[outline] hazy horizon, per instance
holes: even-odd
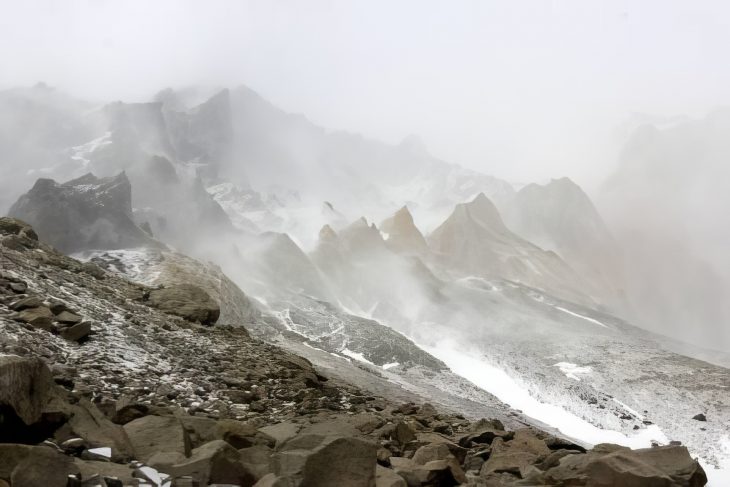
[[[286,111],[303,114],[318,125],[395,143],[412,133],[420,136],[434,156],[519,183],[569,176],[588,189],[595,189],[616,166],[617,156],[634,113],[657,117],[700,116],[730,102],[730,70],[718,62],[730,37],[728,9],[721,3],[643,2],[639,5],[628,2],[458,2],[447,6],[436,2],[358,3],[332,2],[180,2],[62,2],[45,0],[6,5],[0,47],[5,66],[0,89],[43,82],[84,99],[144,101],[164,87],[246,85]]]

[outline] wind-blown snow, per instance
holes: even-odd
[[[559,306],[554,306],[555,309],[590,322],[605,328],[609,328],[608,326],[601,322],[592,318],[579,314]]]
[[[666,445],[670,441],[657,425],[650,425],[637,431],[635,434],[627,435],[617,431],[602,429],[572,414],[561,407],[539,401],[503,371],[486,362],[478,353],[468,351],[449,341],[444,341],[431,346],[420,346],[426,351],[444,362],[454,372],[495,396],[512,407],[537,420],[554,427],[567,436],[592,445],[603,443],[613,443],[635,448],[650,447],[653,441]]]
[[[730,437],[725,437],[722,441],[717,456],[719,460],[717,466],[713,466],[701,458],[699,460],[708,477],[707,487],[723,487],[730,486]]]
[[[592,368],[590,366],[586,366],[582,367],[572,363],[564,362],[560,362],[553,365],[558,368],[569,378],[578,381],[580,381],[578,374],[588,374],[592,372]]]
[[[375,364],[367,359],[365,358],[363,354],[352,351],[346,348],[342,350],[341,349],[340,353],[356,360],[375,366]]]

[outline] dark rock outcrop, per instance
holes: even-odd
[[[110,249],[125,248],[149,245],[156,246],[161,245],[134,223],[132,218],[131,195],[131,186],[125,174],[122,173],[114,177],[98,178],[91,174],[60,184],[48,179],[39,179],[30,191],[24,195],[10,208],[9,215],[27,221],[39,234],[42,240],[49,243],[62,252],[71,253],[86,249]]]

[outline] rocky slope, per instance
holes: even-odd
[[[499,420],[470,421],[457,414],[439,411],[427,404],[396,404],[317,371],[309,361],[251,337],[243,326],[196,324],[199,315],[179,310],[209,308],[210,295],[195,281],[187,283],[199,292],[176,296],[177,310],[164,295],[155,300],[155,291],[185,288],[176,284],[157,289],[129,281],[92,263],[81,263],[38,241],[32,228],[14,219],[0,219],[0,339],[0,480],[13,487],[42,485],[57,486],[177,485],[302,486],[536,485],[705,485],[705,473],[681,445],[634,450],[603,444],[587,452],[580,446],[529,427],[509,432]]]

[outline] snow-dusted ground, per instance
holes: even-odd
[[[479,356],[478,352],[466,351],[454,342],[444,340],[439,342],[434,346],[420,346],[428,352],[446,363],[452,371],[492,394],[509,405],[520,410],[525,414],[537,420],[553,426],[567,436],[592,444],[605,443],[615,443],[634,448],[650,447],[653,441],[666,444],[669,440],[656,424],[640,430],[635,435],[627,435],[620,432],[602,429],[557,406],[541,402],[535,398],[506,373]]]
[[[654,423],[631,434],[600,428],[564,409],[558,406],[540,401],[504,371],[491,364],[477,351],[469,351],[451,340],[443,340],[429,346],[419,345],[427,352],[446,363],[453,372],[495,396],[510,406],[521,411],[528,416],[555,428],[567,436],[592,445],[603,443],[614,443],[633,448],[649,448],[653,443],[668,444],[669,440],[663,431]],[[708,487],[730,487],[730,436],[722,442],[716,454],[717,466],[711,464],[704,459],[699,458],[709,478]],[[566,375],[584,372],[586,368],[567,363],[557,364]]]

